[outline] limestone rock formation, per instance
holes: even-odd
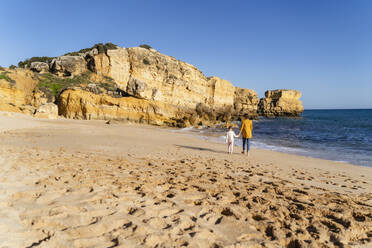
[[[18,69],[16,70],[6,70],[0,71],[0,111],[23,112],[24,109],[27,109],[24,106],[32,104],[34,97],[33,93],[36,86],[38,82],[31,71],[22,69]],[[28,109],[26,112],[29,113]]]
[[[83,56],[62,56],[52,60],[50,67],[51,71],[56,74],[60,76],[71,76],[78,75],[87,71],[87,65],[86,61]]]
[[[132,97],[114,98],[107,95],[99,95],[76,88],[64,90],[60,96],[58,108],[59,110],[59,114],[67,118],[80,119],[96,119],[107,120],[112,119],[158,125],[163,125],[176,126],[176,120],[179,115],[179,109],[164,103],[140,99]]]
[[[296,117],[300,116],[304,109],[302,103],[299,99],[301,96],[301,92],[294,90],[269,90],[265,92],[265,98],[260,99],[258,107],[260,114],[268,117],[287,116]]]
[[[90,64],[96,74],[98,79],[102,76],[108,76],[114,79],[120,89],[133,96],[149,100],[161,101],[167,103],[180,107],[185,107],[195,109],[197,104],[202,103],[214,108],[219,108],[225,106],[232,106],[234,103],[234,86],[229,82],[216,77],[206,78],[203,73],[193,66],[187,63],[177,60],[173,57],[162,54],[153,49],[147,49],[139,47],[121,48],[110,50],[105,53],[96,54],[90,61]]]
[[[235,87],[228,81],[214,76],[208,78],[199,70],[195,66],[160,53],[156,50],[142,47],[121,48],[111,44],[98,44],[92,48],[70,53],[53,59],[50,64],[42,62],[47,60],[43,57],[34,57],[27,62],[33,61],[30,66],[32,71],[26,69],[8,70],[0,73],[0,110],[22,112],[41,117],[56,118],[56,107],[53,103],[58,103],[58,114],[67,118],[88,119],[113,119],[183,127],[191,125],[211,125],[221,122],[236,120],[242,115],[246,113],[255,118],[259,114],[267,116],[298,116],[304,110],[299,100],[301,93],[290,90],[279,90],[266,92],[266,97],[259,102],[256,91]],[[39,62],[35,62],[35,58],[44,59]]]
[[[208,79],[209,84],[210,82],[211,88],[209,104],[214,108],[218,109],[231,106],[234,104],[234,98],[235,88],[229,81],[218,78],[218,77],[213,76],[209,78]]]
[[[257,111],[258,107],[259,99],[256,92],[250,89],[246,89],[237,87],[235,87],[234,98],[234,107],[235,111],[237,111],[238,115],[242,115],[246,113],[251,115],[252,116],[257,116]]]
[[[32,62],[30,68],[33,71],[40,73],[45,73],[49,72],[49,67],[48,63],[42,62]]]
[[[58,106],[52,103],[47,103],[40,105],[36,111],[36,112],[34,116],[39,118],[56,119],[58,116]]]

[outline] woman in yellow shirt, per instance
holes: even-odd
[[[243,145],[243,149],[242,153],[245,154],[249,155],[250,145],[250,138],[252,138],[252,133],[253,127],[252,120],[250,120],[248,114],[246,114],[244,115],[244,119],[242,122],[241,128],[238,136],[240,136],[241,133],[242,135]],[[245,145],[247,149],[246,149],[247,151],[245,153]]]

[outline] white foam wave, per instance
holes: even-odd
[[[195,128],[191,127],[187,127],[185,128],[181,128],[183,129],[174,130],[177,132],[186,132],[195,130]]]

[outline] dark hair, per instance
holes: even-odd
[[[244,118],[247,118],[245,119],[249,118],[249,115],[248,114],[244,114]]]
[[[230,126],[228,128],[229,130],[233,128],[234,127]]]

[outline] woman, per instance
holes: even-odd
[[[242,134],[243,145],[243,149],[242,153],[245,154],[249,155],[250,145],[250,138],[252,137],[252,133],[253,127],[252,120],[250,120],[248,114],[246,114],[244,115],[244,119],[242,122],[241,128],[238,136],[240,136]],[[246,150],[245,152],[245,148],[247,148]]]

